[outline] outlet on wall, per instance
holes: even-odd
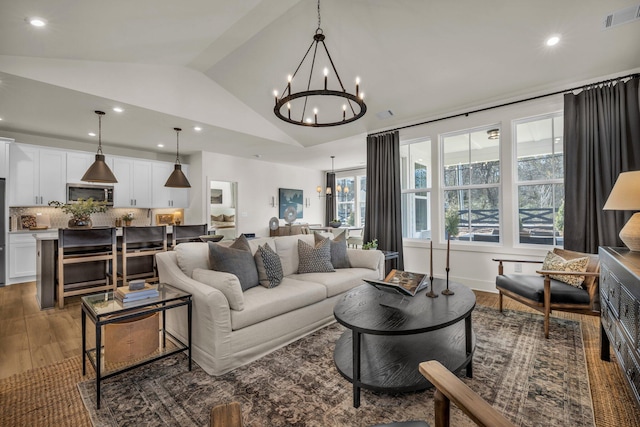
[[[522,271],[522,264],[520,263],[515,263],[514,267],[514,271],[517,273],[521,273]]]

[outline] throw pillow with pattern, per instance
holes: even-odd
[[[543,270],[580,272],[585,272],[589,262],[589,257],[584,257],[567,260],[554,253],[549,251],[546,256],[542,267]],[[586,276],[560,275],[550,275],[551,278],[566,283],[575,287],[582,288],[582,284]]]
[[[316,245],[323,240],[329,240],[330,244],[331,263],[335,269],[350,268],[350,264],[347,253],[347,244],[345,236],[346,232],[343,231],[332,240],[328,237],[323,237],[318,233],[314,233],[314,237]]]
[[[314,246],[310,245],[301,240],[298,240],[298,249],[299,261],[298,272],[299,274],[319,272],[333,272],[335,271],[331,262],[330,244],[329,239],[325,239]]]
[[[264,246],[259,246],[254,256],[256,265],[258,272],[259,284],[267,288],[272,288],[277,286],[282,282],[283,276],[283,272],[280,259],[277,253],[272,249],[268,243],[265,243]]]

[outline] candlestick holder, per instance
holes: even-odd
[[[455,293],[455,292],[449,289],[449,267],[447,267],[446,270],[446,289],[441,292],[442,294],[447,295],[454,295]]]
[[[438,297],[439,295],[434,292],[433,291],[433,276],[431,276],[429,277],[430,283],[430,289],[426,294],[427,297],[434,298]]]

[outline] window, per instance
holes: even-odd
[[[340,172],[336,174],[341,176],[336,178],[336,201],[337,217],[343,224],[358,227],[364,227],[366,198],[366,178],[365,171],[362,170],[354,175],[350,175],[349,172]]]
[[[471,241],[498,242],[500,238],[500,144],[499,131],[494,127],[478,129],[468,132],[443,135],[441,139],[443,162],[444,217],[445,226],[443,232],[446,239],[449,234],[452,239]]]
[[[401,167],[401,173],[403,233],[403,238],[422,239],[431,239],[431,197],[431,141],[422,139],[416,141],[408,142],[400,147]]]
[[[519,243],[563,246],[564,211],[563,154],[563,117],[560,113],[532,119],[522,120],[515,123],[517,168],[517,176],[516,181],[518,200]]]

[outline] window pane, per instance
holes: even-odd
[[[471,184],[485,184],[498,183],[500,179],[499,150],[499,139],[489,139],[486,129],[470,133],[471,142],[470,147],[470,160]]]
[[[464,134],[459,135],[445,136],[443,140],[444,179],[444,185],[449,186],[468,185],[470,181],[469,172],[469,134]]]
[[[402,193],[402,200],[403,224],[403,237],[417,239],[431,239],[430,218],[430,192],[418,192],[416,193]]]
[[[554,127],[552,118],[546,118],[523,123],[516,124],[516,134],[518,166],[518,178],[520,181],[543,180],[554,178],[554,165],[557,165],[557,161],[554,157]]]
[[[563,147],[563,117],[553,117],[553,125],[554,141],[553,145],[554,157],[554,173],[553,177],[557,179],[563,179],[564,177]]]
[[[519,212],[519,239],[520,243],[549,245],[562,244],[562,233],[564,226],[563,206],[564,192],[562,184],[542,184],[538,185],[527,185],[519,186],[518,196]]]
[[[500,227],[499,208],[500,204],[498,188],[487,188],[483,189],[474,189],[470,190],[470,211],[469,215],[471,220],[470,229],[473,241],[478,241],[499,242]]]
[[[427,140],[403,145],[400,148],[402,173],[401,178],[402,189],[425,189],[431,187],[431,174],[429,170],[431,163],[431,141]]]
[[[450,233],[452,239],[469,240],[469,224],[468,220],[469,190],[450,190],[444,192],[445,240]]]
[[[366,176],[359,176],[358,179],[359,184],[358,193],[359,215],[359,226],[364,227],[365,223],[366,196]]]

